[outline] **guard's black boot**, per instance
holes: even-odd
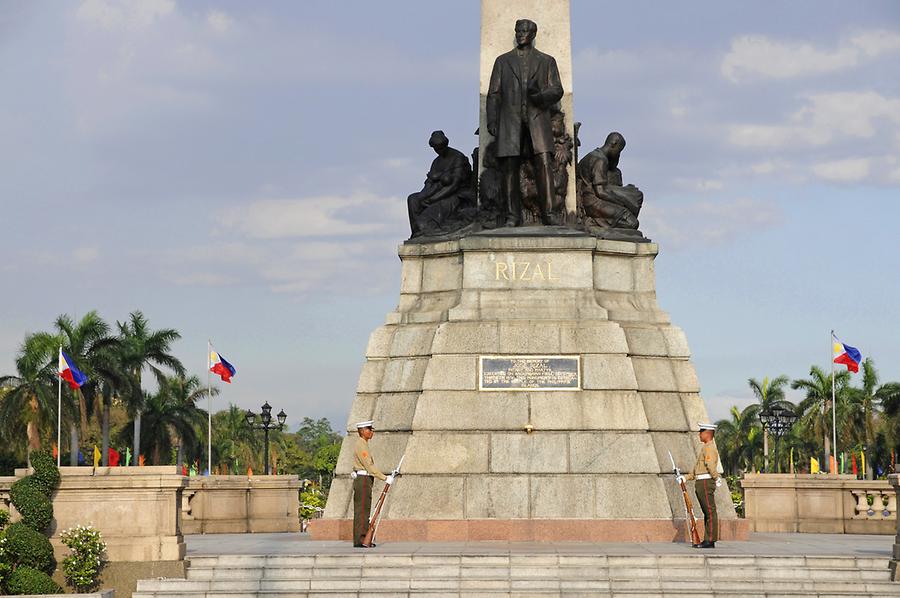
[[[715,542],[705,541],[698,546],[700,548],[715,548]]]

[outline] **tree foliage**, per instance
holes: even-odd
[[[845,471],[850,472],[850,454],[855,455],[858,461],[860,452],[865,452],[870,477],[886,474],[896,459],[896,451],[900,446],[900,383],[893,382],[880,384],[877,370],[871,358],[863,360],[858,377],[844,370],[834,371],[834,390],[836,409],[832,415],[832,372],[813,365],[807,377],[790,380],[790,387],[802,393],[802,399],[795,405],[785,398],[784,388],[788,383],[788,377],[765,378],[760,382],[751,378],[748,382],[758,402],[742,410],[732,407],[729,418],[720,420],[716,440],[725,470],[732,473],[763,470],[766,456],[763,428],[759,419],[760,413],[776,405],[791,409],[798,417],[797,422],[782,438],[768,441],[769,471],[789,472],[793,460],[795,471],[808,471],[811,456],[818,459],[823,471],[827,469],[826,452],[832,450],[832,416],[836,418],[838,434],[838,453],[846,454]]]

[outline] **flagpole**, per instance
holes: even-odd
[[[830,343],[831,347],[831,372],[832,394],[832,404],[833,426],[833,437],[832,454],[836,454],[837,450],[836,437],[836,412],[835,389],[834,351],[835,337],[833,329],[831,331],[831,339]]]
[[[61,379],[62,381],[59,370],[59,363],[62,358],[61,344],[59,350],[57,368],[58,390],[58,408],[57,417],[58,421],[57,430],[57,467],[61,466]]]
[[[211,388],[210,365],[209,366],[211,351],[211,340],[208,339],[208,348],[206,356],[206,364],[208,395],[207,394],[208,404],[208,466],[207,475],[211,476],[212,472],[211,463]]]

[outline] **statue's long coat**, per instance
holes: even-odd
[[[522,120],[521,116],[522,92],[521,78],[525,76],[526,88],[536,88],[540,91],[534,100],[527,100],[528,123],[534,153],[546,153],[555,151],[549,110],[564,96],[557,65],[554,58],[533,48],[529,57],[529,73],[520,73],[521,65],[516,49],[496,57],[488,90],[486,107],[488,128],[497,127],[497,157],[519,156],[521,152],[521,142]]]

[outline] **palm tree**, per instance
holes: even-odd
[[[102,351],[93,362],[93,367],[97,377],[97,393],[102,404],[101,417],[101,426],[102,462],[103,466],[108,466],[110,439],[110,415],[113,402],[124,396],[129,396],[133,389],[133,380],[122,361],[121,345],[117,342],[116,347],[108,350]]]
[[[723,463],[723,467],[727,466],[733,475],[737,475],[740,470],[748,471],[753,469],[755,453],[759,443],[760,436],[757,421],[759,406],[754,404],[747,407],[741,412],[734,405],[730,411],[731,419],[722,419],[717,422],[716,444],[719,448]]]
[[[841,400],[845,397],[850,372],[844,371],[833,373],[827,373],[817,366],[811,366],[809,378],[805,379],[796,379],[791,384],[792,389],[805,390],[806,396],[797,406],[800,412],[799,425],[808,433],[824,439],[825,458],[826,462],[830,462],[831,450],[831,413],[832,375],[834,375],[835,398]]]
[[[259,453],[259,441],[253,431],[246,423],[245,412],[235,405],[229,405],[229,409],[213,414],[212,450],[214,463],[221,468],[227,467],[231,470],[237,471],[236,463],[242,463],[247,466],[254,466],[256,457]]]
[[[141,426],[145,397],[141,384],[142,374],[147,368],[154,374],[160,387],[164,385],[165,375],[161,367],[169,369],[179,377],[185,377],[185,370],[181,362],[170,353],[172,343],[180,338],[180,334],[174,329],[163,329],[152,331],[146,318],[139,310],[131,313],[128,322],[117,322],[121,347],[122,364],[131,373],[133,384],[126,400],[129,414],[133,419],[134,430],[133,439],[134,458],[137,463],[141,445]]]
[[[793,408],[792,404],[788,407],[787,406],[783,388],[789,384],[789,380],[787,376],[782,375],[771,380],[765,376],[761,384],[754,378],[748,379],[748,383],[756,398],[759,404],[759,413],[765,413],[771,411],[772,407],[782,406]],[[768,474],[769,464],[768,429],[763,426],[763,436],[764,470]]]
[[[60,337],[63,350],[77,362],[78,366],[88,377],[88,381],[80,388],[73,391],[78,403],[78,418],[74,418],[70,424],[71,451],[70,465],[77,465],[79,427],[82,433],[87,431],[89,411],[93,410],[95,401],[100,395],[98,391],[102,385],[99,366],[107,359],[105,353],[118,348],[119,340],[109,334],[109,328],[96,311],[89,311],[77,323],[68,315],[60,315],[54,323]]]
[[[879,405],[893,408],[893,403],[900,400],[900,384],[890,383],[879,386],[878,374],[872,359],[867,357],[862,364],[861,388],[852,387],[848,389],[849,399],[848,403],[849,411],[848,416],[854,420],[856,424],[844,427],[857,431],[862,430],[864,433],[862,438],[864,449],[867,455],[866,479],[872,479],[873,468],[870,450],[874,449],[876,425],[875,419]]]
[[[157,393],[147,396],[144,402],[145,407],[142,415],[145,434],[143,447],[151,456],[151,461],[159,466],[163,455],[168,455],[175,444],[195,446],[199,444],[200,436],[196,430],[201,429],[206,419],[206,412],[197,407],[197,402],[209,395],[207,387],[202,387],[199,378],[192,376],[188,378],[164,378]],[[216,395],[219,390],[214,388],[211,394]]]
[[[0,423],[2,423],[2,435],[8,441],[12,441],[14,436],[21,432],[21,427],[24,423],[27,442],[25,451],[29,456],[32,450],[41,448],[41,430],[50,424],[56,411],[56,393],[58,338],[45,332],[27,335],[15,361],[17,374],[0,377],[0,386],[7,389],[0,407]]]

